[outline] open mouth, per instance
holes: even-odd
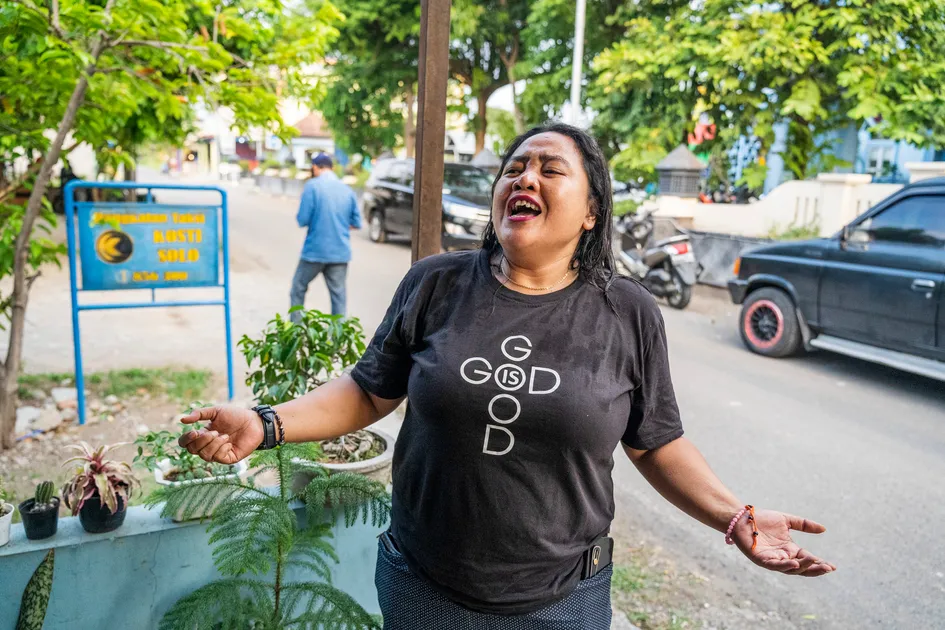
[[[507,208],[507,214],[509,219],[519,221],[532,219],[540,215],[542,211],[537,203],[528,197],[524,196],[517,196],[510,199]]]

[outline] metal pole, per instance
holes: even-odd
[[[230,274],[229,263],[230,259],[229,244],[228,205],[227,193],[220,187],[219,192],[221,196],[221,209],[220,214],[221,220],[223,268],[224,296],[225,336],[227,365],[228,400],[232,401],[234,397],[234,369],[230,298]]]
[[[581,92],[583,71],[584,38],[586,14],[586,0],[577,0],[573,58],[571,91],[570,98],[571,108],[568,122],[573,125],[577,124],[581,107]]]
[[[446,102],[447,81],[449,72],[450,0],[421,0],[421,27],[419,47],[418,114],[419,123],[416,135],[417,154],[415,172],[412,247],[413,262],[431,255],[440,253],[442,245],[442,190],[443,184]]]
[[[77,392],[77,403],[78,421],[80,425],[85,424],[86,418],[85,396],[79,313],[77,282],[76,230],[74,199],[74,189],[76,181],[67,183],[62,192],[65,200],[66,224],[70,278],[70,286],[74,348],[75,381]]]

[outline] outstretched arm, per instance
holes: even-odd
[[[733,519],[745,507],[713,472],[699,450],[688,439],[680,438],[656,449],[642,452],[623,445],[627,455],[648,482],[665,498],[688,515],[724,534]],[[768,569],[785,573],[813,577],[836,571],[835,566],[799,547],[790,536],[790,530],[819,534],[825,531],[824,526],[809,520],[774,511],[755,509],[755,521],[758,531],[757,542],[753,541],[753,529],[747,512],[740,517],[731,536],[740,550],[756,564]]]
[[[286,442],[305,442],[332,439],[365,428],[394,411],[403,399],[388,400],[366,393],[348,374],[320,386],[302,397],[274,407],[283,422]],[[256,413],[249,409],[232,406],[218,406],[196,410],[181,420],[185,425],[208,420],[210,424],[202,429],[186,433],[179,440],[180,446],[208,461],[232,465],[249,456],[263,441],[262,422]]]

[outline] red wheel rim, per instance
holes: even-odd
[[[743,321],[743,330],[752,345],[761,350],[767,350],[776,346],[783,336],[784,330],[784,316],[777,304],[770,300],[763,299],[754,303],[746,310]]]

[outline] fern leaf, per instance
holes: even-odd
[[[240,579],[222,579],[205,585],[179,600],[165,613],[158,626],[159,630],[242,630],[252,627],[262,628],[267,626],[271,619],[274,605],[270,591],[270,586],[260,581]]]
[[[228,500],[215,511],[209,529],[211,535],[208,543],[214,545],[213,557],[218,570],[225,575],[238,576],[248,572],[263,574],[270,570],[272,562],[278,557],[280,543],[283,549],[291,549],[297,523],[297,516],[280,497],[264,494],[260,497],[244,497]]]
[[[302,492],[305,499],[307,513],[310,520],[319,521],[325,509],[341,509],[344,514],[346,526],[351,527],[360,517],[363,523],[370,521],[376,527],[380,527],[387,523],[390,513],[390,496],[382,484],[360,475],[349,473],[338,473],[320,477],[315,477]]]
[[[324,581],[330,583],[331,579],[331,561],[336,564],[340,561],[329,539],[333,536],[330,524],[324,523],[310,525],[296,533],[292,547],[287,557],[286,566],[293,567],[305,568],[313,572]]]
[[[278,464],[278,459],[279,449],[268,449],[270,450],[255,451],[250,458],[249,463],[249,468],[254,469],[263,467],[276,468]]]
[[[224,502],[228,499],[244,495],[269,496],[266,492],[243,483],[236,479],[214,478],[197,482],[186,482],[175,485],[159,487],[147,496],[144,502],[149,508],[164,503],[160,514],[165,517],[171,517],[180,514],[186,519],[196,515],[205,514],[207,506]]]
[[[289,466],[290,466],[289,473],[293,479],[301,477],[303,479],[307,478],[309,479],[324,478],[329,476],[329,472],[322,466],[314,462],[300,459],[291,459]],[[297,493],[292,495],[290,500],[299,501],[305,501],[305,489],[304,487]],[[293,489],[295,485],[293,482]]]
[[[283,586],[282,591],[287,603],[292,602],[293,608],[286,607],[287,614],[295,616],[284,623],[287,628],[317,628],[327,630],[381,630],[376,618],[368,613],[351,597],[342,591],[327,584],[307,582],[309,583],[291,583]]]

